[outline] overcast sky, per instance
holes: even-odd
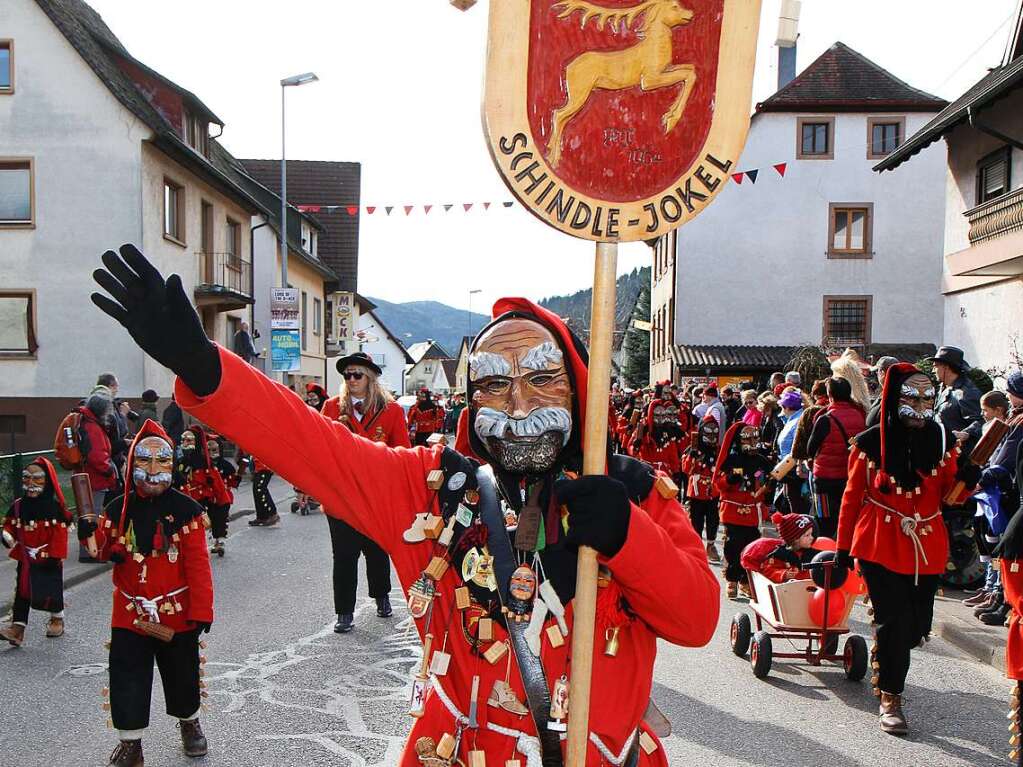
[[[128,0],[89,0],[134,56],[200,97],[226,124],[221,141],[237,157],[280,158],[280,78],[312,70],[322,81],[288,91],[288,158],[362,162],[363,205],[398,206],[389,218],[380,211],[361,219],[359,292],[393,301],[433,299],[465,309],[474,288],[473,310],[486,310],[499,295],[522,295],[534,299],[588,287],[592,279],[593,244],[554,232],[517,205],[507,210],[495,203],[512,199],[489,159],[481,126],[480,111],[488,0],[463,14],[443,0],[176,0],[169,4]],[[954,98],[1001,61],[1016,0],[803,0],[797,66],[801,70],[839,39],[910,84],[948,99]],[[753,100],[763,100],[775,90],[777,49],[773,48],[781,0],[764,0]],[[640,243],[620,247],[620,272],[648,263],[651,251]],[[399,206],[418,205],[409,218]],[[466,215],[460,205],[469,202],[478,204]],[[422,204],[438,205],[424,216]],[[487,213],[478,203],[495,202]],[[448,214],[438,206],[456,204]]]

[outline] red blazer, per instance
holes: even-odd
[[[873,486],[877,470],[865,453],[853,446],[849,458],[849,479],[843,498],[839,515],[837,548],[850,551],[854,557],[879,564],[894,572],[904,574],[942,574],[945,570],[949,548],[948,535],[941,513],[942,499],[955,483],[959,450],[956,446],[944,456],[934,475],[924,477],[918,493],[911,494],[892,492],[883,494]],[[919,515],[915,530],[921,547],[918,551],[912,537],[902,531],[902,518],[914,518]]]
[[[396,449],[359,439],[352,432],[309,409],[295,393],[255,371],[236,356],[221,350],[222,378],[218,390],[206,398],[196,397],[179,379],[175,393],[181,406],[244,448],[264,457],[284,478],[320,499],[328,513],[364,530],[390,554],[403,588],[407,590],[430,562],[433,543],[406,544],[401,535],[425,508],[438,513],[436,495],[425,486],[428,472],[439,466],[442,448]],[[704,547],[677,500],[663,498],[655,489],[639,504],[632,504],[627,540],[620,552],[606,563],[636,618],[621,628],[619,653],[614,658],[595,652],[589,727],[612,752],[619,753],[648,708],[658,637],[683,646],[702,646],[711,639],[719,615],[720,585],[708,565]],[[453,656],[450,673],[439,681],[448,697],[459,710],[467,712],[474,673],[481,675],[481,695],[505,677],[506,659],[494,665],[479,662],[461,631],[451,630],[446,650]],[[485,728],[488,722],[530,734],[535,732],[531,717],[516,717],[502,709],[481,705],[477,713],[482,726],[476,732],[476,748],[485,752],[491,765],[524,758],[515,751],[515,739]],[[425,715],[414,722],[399,767],[419,767],[413,746],[420,736],[438,737],[453,726],[450,714],[436,693],[427,698]],[[453,603],[452,592],[462,581],[451,567],[436,587],[443,597],[434,602],[433,627],[447,625]],[[542,660],[551,685],[566,671],[570,641],[555,649],[545,642]],[[663,746],[638,760],[642,767],[667,767]],[[509,680],[520,701],[525,699],[517,671],[513,670]],[[591,743],[586,762],[599,765],[601,755]],[[567,622],[572,623],[572,603],[567,606]],[[495,639],[505,639],[504,632],[496,628]]]
[[[366,413],[361,420],[351,416],[341,416],[340,397],[333,397],[325,403],[321,413],[326,418],[344,423],[354,434],[376,442],[382,442],[391,447],[410,447],[409,430],[402,407],[393,401],[386,404],[380,414]]]
[[[124,536],[118,536],[117,524],[121,513],[121,499],[116,499],[99,518],[96,539],[100,561],[109,561],[112,552],[118,551],[125,555],[125,561],[114,565],[112,573],[113,591],[112,627],[138,631],[132,623],[139,616],[128,597],[134,597],[154,601],[160,622],[179,632],[193,630],[199,622],[213,623],[213,584],[201,507],[194,503],[193,515],[170,539],[177,552],[176,560],[172,563],[170,554],[154,551],[139,562],[126,550]],[[167,493],[177,493],[170,488]]]
[[[50,559],[63,560],[67,558],[68,550],[68,525],[71,520],[70,514],[64,514],[58,505],[54,502],[54,518],[44,520],[35,520],[25,523],[20,519],[20,500],[15,500],[3,520],[2,529],[12,536],[16,543],[9,552],[8,557],[23,562],[23,554],[27,554],[27,549],[42,549],[36,553],[35,561]]]
[[[443,408],[438,406],[431,410],[420,410],[417,402],[410,409],[408,415],[408,425],[410,430],[414,427],[418,435],[424,434],[429,435],[434,433],[443,431],[445,412]]]

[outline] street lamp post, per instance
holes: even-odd
[[[281,193],[280,253],[282,263],[281,270],[282,288],[288,288],[288,260],[287,237],[287,177],[285,151],[285,95],[287,87],[295,87],[316,81],[320,78],[312,72],[302,74],[282,79],[280,83],[282,90],[282,112]]]
[[[470,289],[469,292],[469,300],[468,323],[469,331],[468,335],[472,337],[472,328],[473,324],[472,315],[472,297],[474,294],[478,294],[483,291],[480,289]]]

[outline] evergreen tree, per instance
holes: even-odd
[[[633,327],[631,320],[626,331],[624,343],[625,349],[623,374],[629,387],[636,388],[645,386],[649,383],[650,365],[650,332]],[[649,282],[645,282],[640,288],[631,319],[646,322],[650,322],[650,291]]]

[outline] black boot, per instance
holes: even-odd
[[[376,598],[377,612],[377,616],[384,618],[390,617],[393,613],[391,605],[388,596]]]
[[[108,767],[144,767],[144,761],[141,740],[122,740],[114,750],[111,755],[108,763]]]
[[[974,609],[974,615],[979,618],[982,614],[999,608],[1004,603],[1004,599],[1002,591],[995,591],[990,601],[981,605]]]
[[[193,757],[198,757],[206,755],[208,750],[208,745],[207,740],[203,732],[198,719],[190,720],[180,720],[179,723],[183,748],[186,756]]]
[[[1000,606],[992,610],[982,613],[979,617],[980,621],[986,625],[996,626],[1000,626],[1004,624],[1011,607],[1009,603],[1003,601]]]
[[[352,632],[354,618],[353,614],[349,613],[344,614],[339,614],[338,619],[334,627],[334,632],[341,634]]]

